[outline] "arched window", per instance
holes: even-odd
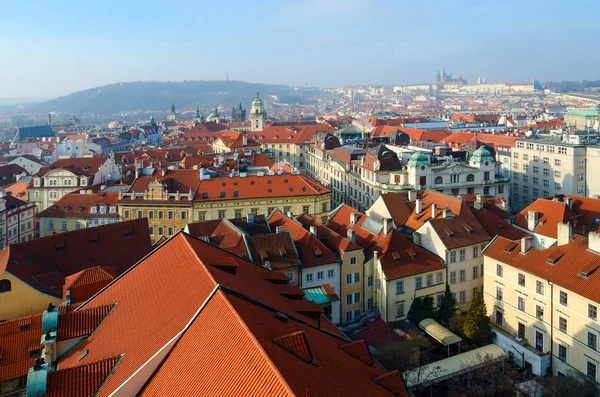
[[[467,177],[467,182],[473,182],[475,178],[473,174],[468,174]]]
[[[6,279],[2,279],[4,280],[0,280],[0,293],[6,292],[10,292],[11,290],[11,284],[10,280]]]
[[[441,176],[437,176],[434,181],[435,184],[442,184],[443,182],[443,178]]]

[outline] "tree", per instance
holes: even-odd
[[[407,317],[412,323],[417,325],[424,319],[428,318],[432,318],[436,316],[436,312],[434,308],[434,302],[432,296],[428,296],[424,297],[420,297],[414,298],[413,302],[409,311]]]
[[[569,371],[568,376],[549,376],[541,378],[540,382],[543,389],[542,397],[590,397],[597,396],[598,390],[593,380],[576,371]]]
[[[493,361],[489,355],[484,356],[480,355],[474,358],[473,362],[461,365],[465,373],[454,377],[448,381],[448,397],[510,397],[514,396],[514,386],[519,378],[519,373],[514,367],[503,361]],[[469,369],[473,367],[480,367],[474,370]]]
[[[482,293],[477,290],[474,295],[474,297],[466,317],[463,330],[465,336],[473,340],[477,344],[481,344],[489,342],[491,330],[489,317],[486,315],[487,311]]]
[[[450,318],[454,315],[458,308],[458,302],[455,297],[455,294],[451,292],[450,288],[448,284],[446,284],[446,288],[444,293],[442,296],[438,313],[438,320],[443,324],[447,324]]]

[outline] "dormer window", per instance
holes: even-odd
[[[106,214],[107,212],[107,207],[105,206],[100,206],[100,213],[102,214]]]
[[[35,178],[34,181],[34,185],[35,187],[39,187],[40,185],[40,180],[39,178]]]
[[[87,178],[85,177],[83,177],[80,179],[80,183],[82,186],[87,185]]]
[[[116,213],[116,207],[114,206],[110,206],[109,209],[109,213],[114,214],[112,213]]]
[[[97,213],[97,207],[95,206],[91,206],[90,209],[90,213],[95,214]]]

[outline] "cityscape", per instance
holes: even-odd
[[[419,60],[409,42],[393,47],[364,13],[386,21],[404,15],[395,3],[340,1],[293,1],[261,6],[262,19],[248,45],[259,40],[264,56],[231,47],[231,32],[252,35],[247,3],[219,17],[214,4],[205,8],[208,27],[187,25],[198,6],[176,2],[170,10],[140,10],[122,37],[139,47],[118,59],[101,52],[114,33],[102,37],[106,15],[122,20],[107,3],[94,11],[83,4],[55,15],[59,26],[46,37],[36,27],[5,47],[15,61],[0,76],[0,397],[213,396],[587,397],[600,395],[600,201],[600,73],[587,65],[577,72],[552,61],[559,48],[545,47],[548,58],[517,70],[474,58],[459,61],[437,42],[427,49],[442,54]],[[181,32],[204,32],[203,46],[155,50],[145,61],[166,64],[130,74],[154,32],[138,40],[130,36],[149,27],[143,16],[161,17],[163,24],[152,26],[180,41],[176,17],[183,9]],[[79,56],[89,73],[73,73],[70,55],[48,58],[50,66],[31,76],[29,38],[90,40]],[[567,21],[561,34],[540,27],[540,35],[498,50],[521,54],[526,43],[554,44],[593,28]],[[305,59],[324,50],[305,48],[321,35],[287,31],[262,38],[267,17],[273,24],[272,35],[282,26],[318,28],[331,58],[308,68]],[[490,10],[489,5],[438,5],[458,25]],[[185,74],[183,52],[198,50],[207,60],[191,75]],[[417,47],[439,29],[434,16],[405,24],[434,30],[412,39]],[[507,22],[505,29],[482,31],[475,41],[509,36],[523,28]],[[574,10],[551,3],[539,17],[571,16]],[[28,12],[21,4],[7,9],[7,30]],[[393,60],[401,47],[407,58],[399,74],[380,65]],[[205,35],[222,16],[230,33]],[[459,47],[465,31],[459,26],[447,36]],[[96,58],[97,53],[123,65],[108,67]],[[359,50],[378,63],[370,70]],[[133,4],[122,4],[122,13],[138,9]],[[407,5],[407,10],[424,12],[423,5]],[[351,32],[325,33],[345,25]],[[588,21],[600,8],[591,3]],[[284,64],[272,57],[281,48]],[[349,40],[354,53],[342,54]]]

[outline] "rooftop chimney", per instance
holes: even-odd
[[[310,233],[312,234],[316,237],[318,237],[317,229],[316,226],[312,226],[312,224],[309,229],[310,229]]]
[[[452,217],[452,213],[451,209],[446,208],[446,209],[443,210],[443,216],[446,220],[447,219]]]
[[[247,138],[247,137],[244,133],[243,136],[243,146],[247,146],[248,143]]]
[[[416,201],[416,205],[415,210],[416,214],[420,214],[420,213],[422,210],[422,201],[421,199],[417,199]]]
[[[588,248],[589,250],[594,252],[600,254],[600,233],[594,232],[590,232],[588,235]]]
[[[408,197],[409,201],[413,202],[416,201],[417,197],[417,191],[415,190],[410,190],[408,193]]]
[[[392,225],[392,220],[389,218],[384,218],[383,221],[383,233],[386,237]]]
[[[529,210],[528,213],[528,230],[533,231],[538,224],[538,218],[539,214],[537,211],[533,210]]]
[[[436,216],[437,207],[435,203],[433,204],[431,204],[431,217],[433,220]]]
[[[348,229],[347,232],[347,239],[353,243],[356,243],[356,234],[355,230],[351,229]]]
[[[572,203],[573,205],[572,198],[573,197],[565,197],[564,200],[565,204],[569,206],[569,208],[572,208]]]
[[[293,215],[291,211],[292,210],[287,210],[287,214],[286,212],[287,217],[293,219]]]
[[[350,221],[349,221],[351,226],[355,225],[357,216],[356,216],[357,214],[353,212],[351,212],[350,215]]]
[[[572,227],[570,223],[567,223],[559,222],[557,228],[558,226],[557,234],[558,238],[557,245],[560,246],[571,243],[573,239]]]
[[[276,234],[280,234],[285,232],[285,230],[284,226],[277,226],[276,229]]]
[[[483,206],[482,199],[480,194],[476,194],[475,196],[474,207],[476,210],[480,210]]]
[[[532,236],[528,236],[526,237],[522,237],[521,240],[521,253],[526,253],[533,245],[533,238]]]

